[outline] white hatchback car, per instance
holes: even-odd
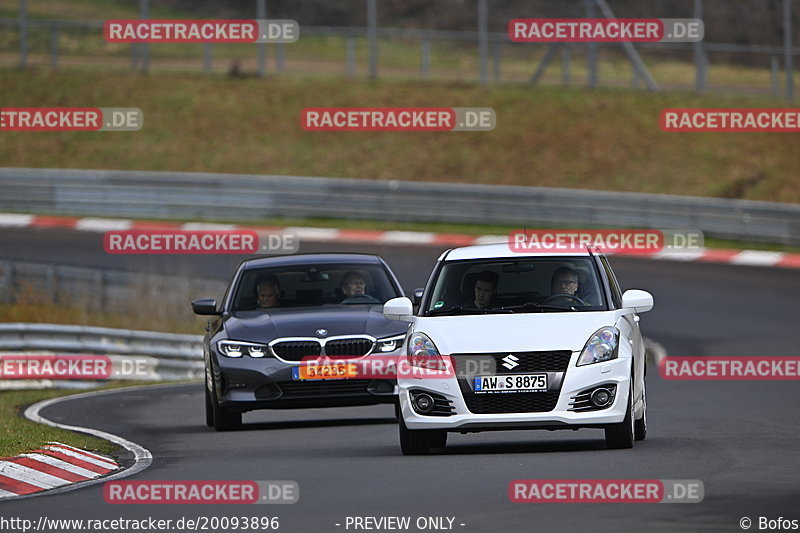
[[[413,371],[399,374],[400,440],[403,454],[423,454],[446,445],[447,432],[465,433],[491,430],[604,428],[608,448],[628,448],[646,436],[645,349],[639,326],[639,313],[653,309],[653,296],[642,290],[627,290],[623,295],[606,257],[597,249],[565,254],[514,252],[505,244],[463,247],[442,253],[413,314],[412,301],[405,297],[390,299],[383,308],[386,318],[411,321],[405,345],[407,362]]]

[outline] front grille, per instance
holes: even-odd
[[[340,339],[328,341],[325,345],[324,349],[326,355],[333,356],[353,356],[360,357],[368,354],[373,350],[374,342],[368,339],[360,338],[354,338],[350,339]]]
[[[290,398],[315,397],[320,395],[339,396],[347,396],[367,394],[367,390],[370,380],[364,380],[342,379],[343,380],[286,382],[279,384],[284,393],[284,398]]]
[[[458,369],[458,356],[483,357],[492,357],[495,361],[495,371],[499,374],[537,372],[564,372],[567,370],[572,352],[568,350],[556,351],[516,352],[459,354],[453,354],[454,363]],[[511,354],[518,359],[515,367],[510,369],[503,365],[506,361],[502,360]]]
[[[469,384],[471,376],[459,376],[458,381],[464,400],[469,411],[475,414],[516,413],[548,412],[553,410],[558,402],[560,390],[550,390],[545,392],[489,393],[475,394]],[[500,374],[512,374],[546,372],[563,373],[567,371],[572,353],[568,350],[555,351],[515,352],[460,354],[453,354],[454,365],[459,366],[459,356],[469,356],[478,358],[489,357],[493,358],[495,362],[495,373]],[[504,366],[505,360],[510,354],[516,358],[516,366],[510,369]]]
[[[475,414],[516,413],[544,412],[553,411],[558,401],[560,391],[553,391],[534,393],[498,393],[474,394],[470,391],[464,394],[464,399],[468,409]]]
[[[300,361],[307,357],[315,357],[320,355],[321,351],[321,344],[315,341],[286,341],[277,343],[272,346],[272,350],[277,357],[289,361]]]

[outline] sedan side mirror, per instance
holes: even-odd
[[[622,308],[633,308],[636,313],[641,313],[646,312],[652,309],[654,305],[653,297],[649,292],[635,289],[631,289],[624,292],[622,296]]]
[[[193,312],[198,315],[221,315],[221,312],[217,310],[217,304],[215,299],[207,298],[195,300],[191,302]]]
[[[386,318],[390,320],[396,320],[411,321],[413,318],[413,308],[412,301],[406,297],[398,297],[389,300],[384,304],[383,313]]]

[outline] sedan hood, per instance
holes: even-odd
[[[229,339],[260,343],[266,343],[276,338],[287,337],[309,337],[318,338],[345,335],[367,334],[377,338],[381,338],[407,333],[408,322],[390,321],[382,315],[382,305],[337,305],[332,306],[265,309],[236,312],[225,320],[225,329]],[[328,330],[326,334],[317,334],[318,329]]]
[[[512,352],[529,351],[582,350],[589,337],[601,327],[616,325],[616,311],[598,312],[537,313],[430,317],[417,317],[414,329],[429,336],[442,354]]]

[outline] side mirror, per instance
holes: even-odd
[[[638,313],[646,312],[652,309],[654,305],[653,297],[649,292],[635,289],[631,289],[624,292],[622,296],[622,308],[633,308]]]
[[[412,301],[406,297],[398,297],[389,300],[384,304],[383,313],[386,318],[390,320],[396,320],[411,321],[413,317],[413,310]]]
[[[416,288],[414,291],[413,306],[417,306],[421,304],[422,297],[424,293],[424,288]]]
[[[191,302],[193,312],[198,315],[221,315],[221,312],[217,310],[217,304],[215,299],[207,298],[195,300]]]

